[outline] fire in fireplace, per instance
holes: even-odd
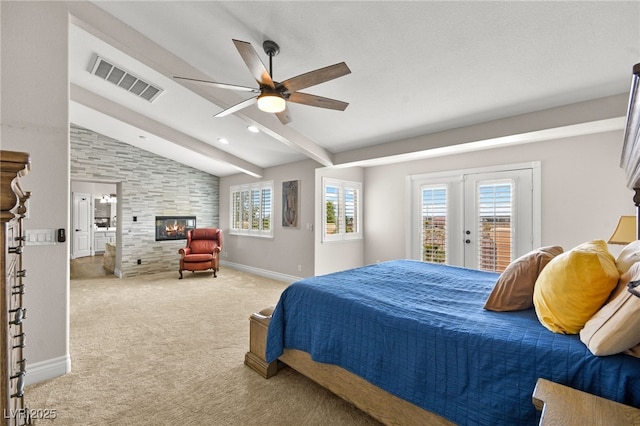
[[[156,232],[155,233],[155,241],[186,239],[188,231],[196,227],[196,216],[156,216],[155,225]]]

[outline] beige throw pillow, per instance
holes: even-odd
[[[484,305],[484,309],[495,311],[513,311],[529,309],[533,307],[533,299],[534,285],[538,276],[544,267],[556,256],[564,252],[561,246],[549,246],[539,248],[528,253],[511,262],[501,275]]]
[[[640,343],[640,298],[627,291],[627,282],[640,280],[640,263],[634,263],[628,272],[622,275],[616,288],[608,302],[588,321],[580,332],[580,338],[594,355],[602,356],[615,354],[627,351],[630,355],[639,356],[638,348],[633,348]]]

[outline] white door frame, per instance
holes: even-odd
[[[429,173],[407,176],[406,194],[407,204],[406,219],[411,225],[406,227],[405,257],[412,259],[420,259],[419,250],[422,239],[420,205],[421,200],[416,200],[419,188],[427,181],[434,183],[450,182],[450,195],[454,198],[449,201],[463,203],[463,192],[462,187],[465,175],[524,169],[531,169],[533,174],[532,179],[533,186],[532,191],[532,223],[533,227],[532,242],[533,247],[540,247],[541,243],[541,161],[532,161],[530,162],[509,164],[468,169]],[[448,238],[449,247],[453,251],[448,263],[462,265],[464,261],[464,243],[462,239]],[[458,215],[451,220],[451,225],[460,229],[464,228],[464,215]]]

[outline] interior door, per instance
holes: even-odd
[[[91,233],[92,225],[92,205],[91,194],[85,193],[74,193],[72,197],[73,203],[72,234],[72,258],[91,256],[91,241],[92,237]]]

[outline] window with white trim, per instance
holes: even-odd
[[[323,242],[349,240],[362,238],[362,221],[361,217],[362,205],[362,183],[327,178],[323,178]]]
[[[272,219],[273,205],[273,196],[274,186],[273,181],[253,183],[252,184],[240,185],[230,187],[231,225],[230,234],[241,235],[247,235],[265,237],[273,237],[273,223]]]

